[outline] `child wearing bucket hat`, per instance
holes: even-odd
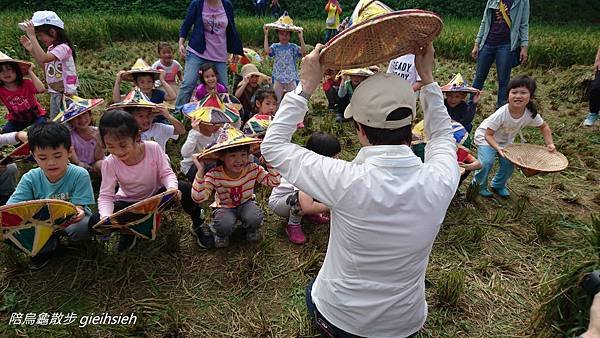
[[[472,183],[479,185],[479,194],[484,197],[491,197],[493,193],[488,190],[488,177],[498,154],[499,168],[491,183],[491,188],[502,197],[508,197],[510,193],[506,185],[514,170],[514,166],[506,157],[504,153],[504,147],[514,142],[514,138],[522,128],[530,126],[539,128],[549,152],[554,152],[556,148],[553,142],[551,129],[538,113],[536,105],[532,100],[535,96],[536,86],[535,80],[525,75],[512,78],[507,87],[508,103],[501,107],[481,123],[475,133],[475,142],[478,148],[478,158],[482,165],[482,169],[477,172]]]
[[[194,164],[198,167],[192,190],[192,198],[197,204],[208,200],[216,191],[215,198],[217,206],[214,211],[212,229],[215,235],[214,240],[215,247],[226,247],[229,243],[229,236],[233,231],[237,220],[240,220],[247,230],[246,237],[248,241],[256,242],[260,240],[260,228],[264,217],[263,212],[253,200],[255,184],[259,183],[268,187],[276,187],[280,182],[280,174],[267,165],[266,171],[262,166],[249,161],[249,155],[258,151],[261,140],[244,136],[240,130],[232,128],[224,128],[218,136],[216,143],[208,147],[198,156],[194,156]],[[217,166],[205,173],[205,166],[204,161],[219,159]]]
[[[375,73],[373,71],[367,68],[358,68],[354,69],[343,70],[340,75],[342,76],[342,83],[338,89],[338,98],[339,96],[336,121],[340,123],[344,121],[344,112],[349,104],[353,93],[360,83],[370,76],[371,76]]]
[[[452,120],[456,121],[464,126],[469,133],[472,131],[472,122],[476,114],[477,104],[480,98],[480,91],[468,85],[463,79],[461,74],[457,73],[448,84],[441,87],[442,91],[446,97],[444,103]],[[466,99],[468,94],[473,94],[472,99],[467,103]]]
[[[76,54],[74,48],[65,31],[65,27],[64,23],[54,11],[36,11],[30,20],[24,22],[20,25],[25,32],[27,36],[21,36],[20,41],[23,46],[35,59],[39,64],[44,66],[48,90],[51,94],[50,111],[49,118],[52,119],[58,114],[62,100],[62,94],[72,95],[76,95],[79,82],[77,74],[75,62]],[[45,53],[38,41],[38,37],[48,49]]]
[[[41,122],[45,120],[46,111],[42,107],[35,97],[36,94],[45,92],[45,86],[37,77],[33,71],[34,65],[28,62],[13,59],[0,51],[0,101],[4,104],[8,111],[5,118],[7,121],[2,129],[2,133],[6,133],[23,130],[35,122]],[[27,75],[29,79],[23,77]]]
[[[149,98],[149,101],[158,104],[165,102],[175,100],[176,96],[175,92],[167,82],[165,76],[165,71],[153,68],[142,59],[138,59],[129,71],[118,71],[113,88],[113,103],[119,103],[126,97],[121,95],[121,81],[125,80],[131,82],[145,95]],[[163,90],[155,88],[155,81],[160,81]]]
[[[255,111],[254,96],[257,90],[263,86],[268,85],[271,80],[268,76],[260,72],[254,64],[247,64],[242,67],[241,72],[243,79],[239,84],[235,92],[235,96],[241,101],[243,108],[243,113],[241,117],[242,121],[242,125],[252,116]]]
[[[280,102],[285,92],[289,92],[294,90],[299,79],[297,69],[297,61],[302,58],[306,51],[302,27],[295,26],[291,17],[286,12],[274,23],[264,24],[264,50],[267,55],[274,58],[272,76],[274,80],[274,89]],[[269,45],[268,34],[270,28],[274,28],[277,31],[279,42]],[[290,42],[291,32],[297,32],[300,43],[300,46]]]

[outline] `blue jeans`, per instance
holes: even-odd
[[[227,67],[225,62],[216,62],[204,59],[188,51],[185,62],[183,79],[175,104],[178,110],[185,104],[189,102],[196,87],[198,82],[199,75],[198,73],[201,65],[208,62],[214,64],[218,73],[218,81],[226,87],[227,87]]]
[[[38,116],[34,121],[30,122],[23,122],[7,121],[5,125],[3,126],[2,131],[3,134],[6,133],[14,132],[23,130],[33,124],[38,124],[42,123],[46,121],[46,117],[44,116]]]
[[[478,160],[481,162],[482,168],[475,173],[475,181],[479,184],[482,189],[488,187],[488,178],[498,152],[492,147],[488,145],[478,145]],[[492,188],[496,188],[496,189],[505,187],[508,180],[511,176],[515,167],[511,162],[504,158],[499,156],[498,158],[499,162],[499,168],[491,183]]]
[[[337,34],[337,29],[327,29],[326,27],[325,32],[325,38],[324,43],[326,43]]]
[[[498,79],[498,91],[496,108],[498,108],[507,102],[507,87],[510,79],[511,69],[515,60],[515,55],[510,49],[510,44],[506,44],[495,46],[489,46],[485,43],[480,50],[477,59],[476,73],[473,82],[473,87],[481,90],[483,87],[493,62],[495,59]]]

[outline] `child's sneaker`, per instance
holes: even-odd
[[[489,190],[487,187],[480,187],[479,192],[480,195],[484,197],[492,197],[493,195]]]
[[[195,226],[193,222],[190,226],[190,230],[192,234],[196,239],[197,244],[204,249],[210,249],[215,247],[215,239],[209,228],[204,223],[199,226]]]
[[[50,252],[46,253],[38,254],[30,259],[29,268],[32,271],[37,271],[42,269],[48,264],[53,252]]]
[[[504,197],[506,197],[505,198],[510,196],[510,193],[508,189],[504,186],[502,187],[492,187],[492,190],[496,192],[499,196]]]
[[[597,122],[599,115],[600,114],[595,113],[595,114],[590,112],[587,116],[583,123],[584,126],[592,126]]]
[[[117,250],[119,253],[130,250],[135,246],[137,241],[137,237],[132,235],[121,235],[118,243]]]
[[[306,242],[306,238],[304,233],[303,232],[300,224],[288,224],[286,227],[286,233],[290,242],[300,245],[305,243]]]
[[[215,235],[214,236],[214,244],[215,248],[223,248],[229,246],[229,237],[222,237]]]
[[[297,124],[297,129],[303,129],[305,126],[303,122],[301,122]]]
[[[305,219],[312,223],[317,224],[329,224],[330,220],[329,217],[327,217],[323,215],[320,213],[316,214],[312,214],[304,216]]]

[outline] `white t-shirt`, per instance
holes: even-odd
[[[154,122],[150,129],[146,131],[141,133],[141,139],[144,141],[154,141],[158,143],[165,152],[167,142],[170,138],[176,140],[178,139],[178,135],[174,134],[175,127],[174,126],[162,123],[158,123]]]
[[[388,68],[387,73],[391,73],[395,74],[408,81],[412,85],[421,80],[417,72],[415,65],[415,54],[407,54],[390,61]]]
[[[480,145],[489,145],[485,139],[485,135],[487,128],[489,128],[495,131],[494,137],[499,146],[503,147],[514,142],[514,139],[521,129],[528,126],[536,127],[540,127],[544,122],[541,116],[538,113],[535,118],[531,118],[531,113],[527,108],[522,117],[518,119],[514,119],[510,114],[507,103],[488,117],[480,124],[475,133],[475,144]]]
[[[216,132],[210,136],[206,136],[194,129],[191,129],[188,133],[187,138],[181,149],[182,159],[180,163],[180,169],[182,173],[186,174],[194,164],[193,163],[192,155],[200,152],[209,145],[215,142],[221,130],[220,129]]]
[[[160,59],[153,64],[152,63],[152,68],[158,70],[164,70],[165,74],[165,81],[170,84],[177,83],[177,76],[183,69],[181,65],[178,61],[172,60],[171,66],[166,66],[162,64]],[[160,81],[157,80],[156,86],[160,86]]]

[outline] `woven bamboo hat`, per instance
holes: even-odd
[[[460,73],[457,73],[452,79],[449,83],[441,87],[442,92],[457,92],[472,93],[476,93],[480,91],[475,88],[470,86],[469,86]]]
[[[28,74],[29,70],[33,65],[31,62],[20,60],[13,59],[7,55],[1,52],[0,53],[0,64],[5,63],[13,63],[17,64],[21,71],[24,76]]]
[[[541,172],[549,173],[563,171],[568,165],[568,161],[566,157],[557,151],[550,153],[546,147],[532,144],[510,144],[504,148],[504,154],[509,161],[521,168],[526,176],[531,176]]]
[[[202,153],[201,152],[197,159],[217,159],[217,153],[222,150],[229,148],[247,145],[250,145],[250,154],[257,152],[260,147],[261,140],[256,138],[250,137],[245,135],[239,130],[231,126],[227,126],[222,128],[214,143],[206,147]]]
[[[134,74],[144,74],[151,75],[155,81],[159,79],[160,75],[160,71],[152,68],[147,62],[140,58],[134,64],[131,69],[121,76],[123,80],[133,82],[134,80]]]
[[[126,97],[120,102],[111,105],[107,107],[107,111],[109,110],[122,109],[128,110],[128,108],[150,108],[154,110],[158,110],[158,105],[150,101],[150,100],[142,91],[136,88],[129,93],[128,93]]]
[[[61,123],[65,123],[89,111],[98,105],[105,101],[102,99],[86,99],[73,95],[71,96],[63,95],[63,98],[59,113],[54,120]]]
[[[289,16],[287,11],[285,11],[278,19],[276,22],[272,23],[265,24],[265,27],[272,28],[277,29],[275,30],[292,31],[299,32],[303,31],[303,28],[299,26],[294,25],[293,20],[290,16]]]
[[[414,53],[418,48],[423,47],[432,41],[440,34],[443,24],[441,18],[435,13],[417,9],[394,11],[379,1],[367,0],[361,0],[357,6],[350,26],[330,40],[321,51],[320,58],[321,64],[327,68],[340,69],[357,68],[385,62],[405,54]]]

